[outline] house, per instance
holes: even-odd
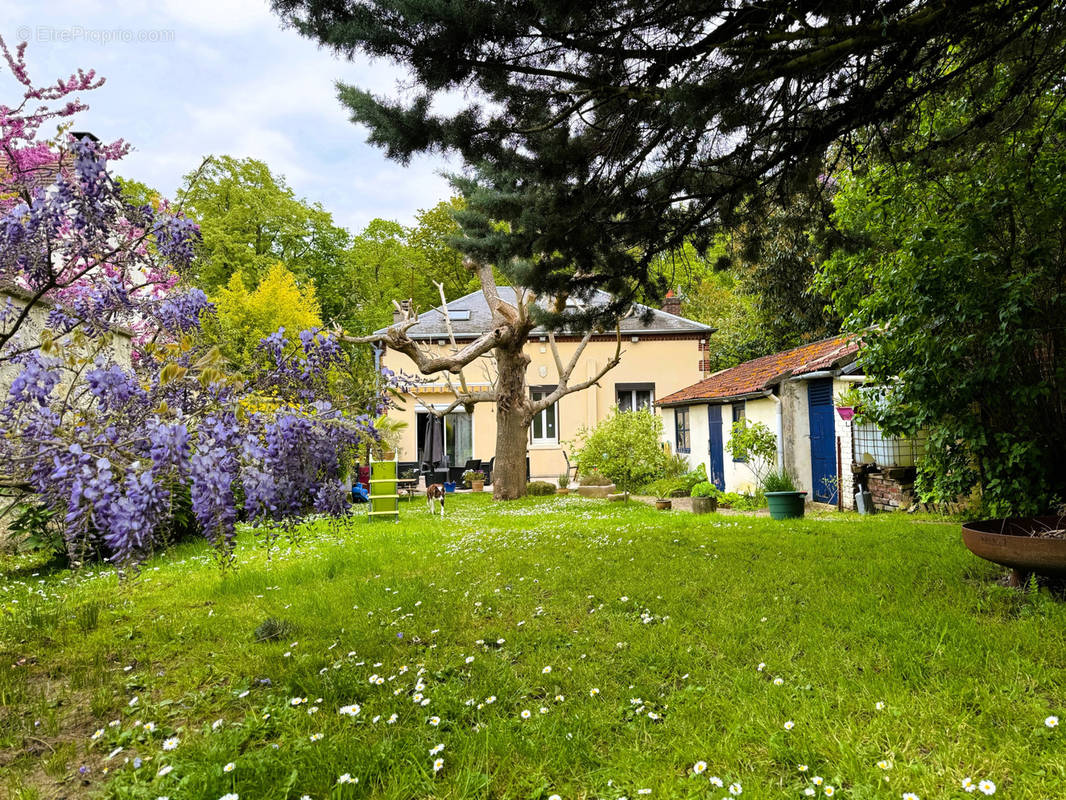
[[[637,307],[636,314],[620,322],[623,347],[622,361],[594,386],[568,395],[535,417],[531,424],[529,446],[530,476],[553,480],[566,469],[565,446],[583,426],[594,426],[614,409],[655,408],[655,402],[706,375],[707,339],[714,329],[678,315],[678,299],[670,297],[662,310]],[[482,402],[466,410],[461,407],[446,415],[444,447],[451,465],[463,465],[469,458],[492,459],[496,443],[495,403]],[[423,449],[428,408],[445,409],[455,398],[443,375],[433,375],[416,387],[400,408],[389,412],[389,418],[407,423],[397,455],[402,460],[417,461]],[[459,347],[486,331],[492,315],[483,295],[479,290],[448,303],[447,312]],[[530,359],[526,380],[534,397],[553,390],[558,384],[558,369],[544,328],[534,328],[524,349]],[[614,355],[618,344],[614,330],[594,335],[588,343],[572,376],[575,382],[592,376]],[[418,321],[406,334],[431,350],[450,348],[443,310],[437,308],[419,314]],[[491,352],[464,368],[467,385],[472,391],[489,387],[495,375]],[[406,356],[391,350],[381,354],[383,364],[393,370],[418,375],[413,362]],[[567,364],[580,344],[581,335],[562,333],[555,336],[562,364]],[[500,286],[499,293],[504,302],[515,303],[514,288]],[[605,303],[611,296],[598,291],[586,303]],[[644,311],[651,311],[647,323],[639,318]]]
[[[734,422],[744,419],[761,422],[774,432],[778,442],[778,466],[788,469],[811,500],[836,504],[838,482],[848,508],[853,502],[851,426],[835,413],[833,396],[864,379],[857,369],[858,342],[854,337],[837,336],[749,361],[719,372],[657,400],[664,417],[664,435],[677,452],[688,455],[693,466],[703,462],[712,481],[722,491],[754,491],[755,478],[747,463],[734,460],[725,448]],[[838,479],[838,447],[841,461]]]

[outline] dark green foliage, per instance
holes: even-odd
[[[8,526],[8,531],[15,539],[17,548],[22,551],[34,552],[41,551],[58,555],[66,552],[62,536],[62,519],[58,518],[58,513],[44,505],[32,501],[26,503],[18,510]]]
[[[841,178],[836,217],[852,244],[823,267],[823,282],[851,330],[867,329],[862,361],[866,373],[888,387],[883,402],[864,404],[863,414],[874,418],[887,431],[906,435],[925,428],[930,449],[920,468],[918,487],[923,499],[950,503],[978,488],[990,515],[1030,514],[1049,510],[1066,495],[1066,326],[1066,231],[1061,213],[1066,204],[1066,115],[1061,88],[1034,96],[1016,96],[1009,74],[1001,70],[994,81],[979,84],[950,103],[926,103],[927,132],[906,142],[914,150],[966,129],[969,119],[1003,103],[1009,112],[999,116],[1007,132],[997,137],[961,136],[967,147],[951,154],[935,151],[920,160],[901,164],[885,159],[870,161]]]
[[[526,495],[539,496],[554,495],[556,492],[556,487],[551,483],[544,481],[532,481],[526,484]]]
[[[382,96],[343,84],[339,94],[355,122],[369,127],[369,140],[400,162],[426,151],[456,152],[471,169],[470,178],[456,179],[469,205],[458,217],[464,229],[463,251],[547,295],[602,288],[617,295],[618,303],[567,319],[572,324],[607,324],[636,295],[657,297],[667,284],[650,266],[656,257],[691,241],[702,251],[719,229],[763,217],[766,209],[785,204],[824,171],[827,150],[864,126],[887,123],[903,129],[918,123],[913,103],[931,91],[942,92],[998,60],[1009,63],[1020,87],[1055,71],[1062,61],[1063,14],[1043,0],[962,2],[869,0],[844,4],[681,0],[652,5],[613,0],[502,3],[480,0],[461,3],[309,0],[273,0],[274,8],[300,31],[346,57],[360,52],[401,63],[413,72],[415,91]],[[435,112],[434,100],[460,89],[466,100],[454,113]]]
[[[272,617],[266,619],[257,626],[254,632],[254,639],[258,642],[265,642],[276,641],[289,638],[295,634],[296,630],[295,626],[287,620]]]

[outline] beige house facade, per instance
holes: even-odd
[[[707,339],[714,329],[665,310],[640,308],[621,323],[622,356],[619,364],[591,387],[562,397],[556,404],[537,415],[530,426],[529,469],[531,478],[555,481],[567,468],[568,445],[583,427],[592,427],[614,409],[650,408],[658,414],[656,401],[706,376]],[[496,403],[482,402],[467,408],[459,407],[445,416],[444,448],[450,465],[461,466],[473,458],[487,462],[496,453]],[[390,411],[389,418],[405,423],[397,457],[402,461],[420,461],[430,409],[445,410],[457,397],[448,382],[458,385],[458,376],[427,375],[403,401],[401,408]],[[552,391],[559,383],[559,370],[546,330],[534,329],[524,349],[530,360],[526,377],[532,396]],[[448,313],[459,348],[482,333],[489,315],[483,295],[476,292],[448,303]],[[616,332],[595,335],[586,345],[571,378],[571,384],[593,377],[614,355],[618,345]],[[422,314],[407,334],[430,352],[450,352],[451,346],[441,308]],[[470,391],[490,388],[496,376],[491,353],[464,368],[465,383]],[[391,350],[380,353],[382,364],[394,371],[417,376],[415,364],[406,356]],[[581,343],[581,336],[563,334],[554,336],[560,362],[567,365]],[[514,290],[500,286],[501,298],[511,302]],[[607,295],[601,293],[589,302],[606,301]],[[651,315],[645,322],[639,318],[646,312]]]

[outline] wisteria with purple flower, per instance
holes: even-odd
[[[339,410],[331,401],[330,376],[346,356],[333,335],[313,328],[287,338],[281,329],[260,343],[264,357],[255,374],[237,373],[197,334],[214,309],[204,291],[184,284],[199,236],[196,223],[166,201],[139,207],[127,201],[109,166],[128,150],[123,141],[107,144],[61,132],[56,140],[39,139],[44,123],[61,122],[86,107],[70,95],[102,85],[92,72],[80,72],[45,89],[34,86],[26,69],[24,43],[12,53],[0,38],[0,54],[25,91],[20,105],[0,110],[0,320],[0,365],[10,376],[0,401],[0,490],[33,494],[62,518],[66,550],[75,564],[97,555],[123,567],[135,565],[164,544],[163,531],[181,497],[189,497],[197,527],[225,559],[233,552],[236,522],[244,518],[270,530],[290,526],[304,513],[344,515],[348,504],[345,481],[350,455],[359,443],[376,437],[372,421],[383,412],[398,378],[382,373],[379,392],[364,408]]]

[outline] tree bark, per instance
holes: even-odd
[[[493,471],[493,497],[497,500],[507,500],[519,498],[525,495],[526,485],[526,458],[531,415],[529,395],[526,379],[526,369],[530,359],[523,349],[526,337],[522,335],[496,347],[498,373],[496,410],[497,414],[497,430],[495,456]]]

